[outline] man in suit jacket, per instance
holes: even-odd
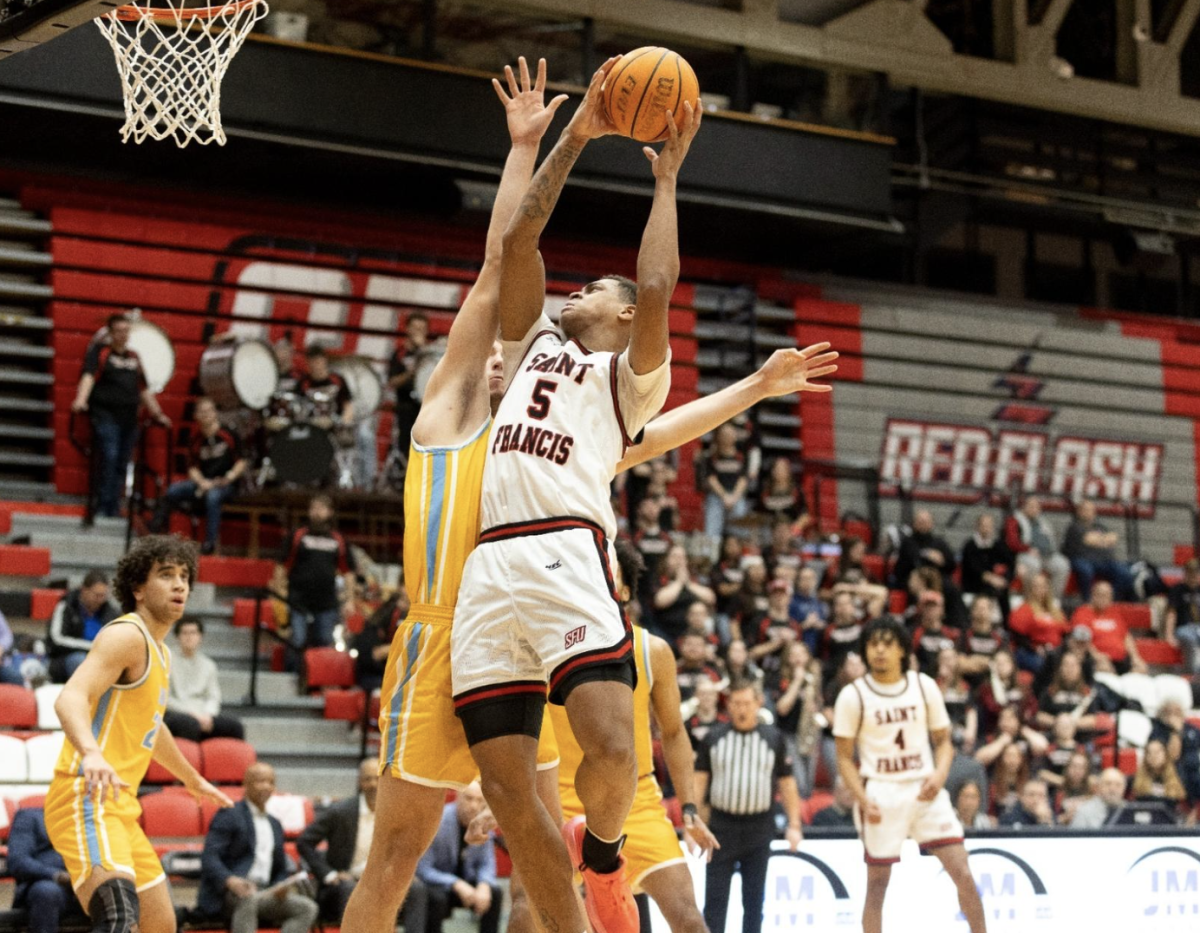
[[[427,887],[429,922],[425,933],[440,933],[444,921],[454,907],[463,906],[471,910],[480,919],[480,933],[497,933],[502,902],[500,889],[496,883],[496,869],[494,844],[491,838],[481,845],[465,845],[465,833],[472,819],[482,810],[484,799],[478,782],[459,792],[455,803],[446,805],[438,831],[433,842],[419,861],[416,873]]]
[[[297,892],[293,886],[284,887],[273,893],[266,890],[285,880],[289,876],[282,825],[265,812],[265,806],[275,790],[275,771],[267,764],[255,763],[246,770],[243,781],[244,799],[234,807],[218,811],[209,828],[203,851],[198,906],[208,916],[225,915],[232,933],[254,933],[260,925],[279,925],[282,933],[307,933],[317,920],[318,906],[314,900]]]
[[[28,930],[32,933],[58,933],[61,919],[66,915],[75,915],[84,921],[85,915],[72,890],[71,881],[62,858],[52,846],[47,835],[43,811],[40,807],[19,809],[15,814],[9,833],[8,869],[17,883],[13,904],[15,909],[28,908]]]
[[[339,925],[347,903],[365,867],[374,832],[375,808],[378,784],[378,760],[373,758],[361,762],[359,774],[359,794],[332,805],[304,830],[297,843],[300,856],[319,883],[318,901],[324,920]],[[405,929],[414,933],[424,933],[426,922],[426,892],[420,880],[414,879],[402,911]],[[323,851],[317,847],[324,841],[328,848]]]

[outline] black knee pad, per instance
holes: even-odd
[[[137,933],[140,916],[139,900],[133,880],[123,877],[109,879],[97,887],[89,903],[89,912],[92,922],[92,933]]]

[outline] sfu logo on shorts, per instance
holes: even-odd
[[[568,649],[583,642],[586,635],[586,625],[582,625],[566,633],[564,643],[564,647]]]

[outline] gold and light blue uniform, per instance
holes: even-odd
[[[633,627],[633,645],[638,680],[634,692],[634,725],[638,780],[635,798],[623,828],[627,838],[622,853],[626,859],[626,874],[635,892],[640,892],[641,881],[652,872],[664,867],[685,862],[685,856],[673,826],[666,813],[661,790],[654,775],[653,746],[651,727],[653,676],[650,654],[651,642],[648,634],[640,625]],[[549,718],[553,724],[561,759],[559,767],[559,794],[565,818],[570,819],[585,812],[575,789],[575,776],[584,754],[572,734],[564,706],[548,705]]]
[[[405,481],[404,572],[411,608],[394,635],[382,685],[379,725],[381,734],[380,771],[424,786],[461,788],[474,781],[478,773],[451,698],[451,624],[467,558],[475,548],[479,538],[481,492],[491,426],[490,418],[471,439],[456,447],[424,447],[412,442]],[[539,767],[549,767],[558,761],[551,731],[546,729],[539,751]]]
[[[132,875],[139,893],[166,878],[155,850],[137,822],[142,812],[136,794],[149,766],[166,707],[171,660],[168,647],[157,644],[137,613],[128,613],[107,624],[106,628],[131,623],[141,631],[147,645],[147,668],[137,683],[112,685],[99,699],[91,711],[92,733],[105,760],[127,785],[116,800],[87,793],[81,755],[72,743],[65,740],[44,805],[45,819],[49,839],[62,858],[77,890],[96,867]]]

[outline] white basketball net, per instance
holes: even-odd
[[[123,142],[173,139],[181,149],[193,140],[202,145],[226,142],[220,110],[222,80],[231,61],[255,23],[268,14],[265,0],[239,0],[198,10],[184,8],[185,0],[157,0],[157,7],[129,5],[95,20],[113,49],[123,87],[126,120],[121,130]]]

